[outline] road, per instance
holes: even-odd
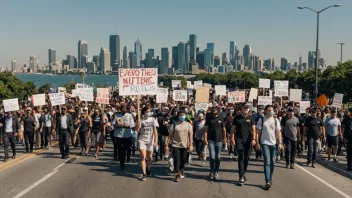
[[[50,151],[27,156],[0,164],[0,179],[1,183],[0,192],[0,198],[24,197],[33,198],[77,198],[83,197],[87,198],[106,197],[140,197],[144,198],[171,197],[190,197],[194,198],[213,197],[240,197],[244,198],[265,197],[281,198],[286,197],[302,198],[307,197],[329,198],[352,197],[352,180],[348,179],[320,166],[314,169],[304,166],[302,158],[294,170],[286,169],[283,162],[277,162],[273,180],[273,186],[269,191],[263,188],[264,183],[263,162],[251,160],[247,176],[248,182],[242,187],[236,185],[238,179],[236,159],[231,160],[224,152],[221,164],[220,178],[219,182],[211,182],[207,180],[209,164],[202,166],[201,162],[194,160],[190,166],[186,167],[185,172],[186,177],[178,183],[173,182],[174,174],[168,171],[166,161],[158,162],[152,165],[152,177],[143,182],[138,180],[141,173],[138,156],[134,156],[131,163],[126,165],[125,171],[120,171],[118,163],[111,159],[112,145],[108,144],[106,151],[102,152],[99,159],[95,160],[93,156],[78,156],[75,150],[67,161],[60,159],[59,149],[55,147]]]

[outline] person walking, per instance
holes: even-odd
[[[16,140],[15,140],[19,130],[20,130],[20,124],[17,118],[12,112],[8,112],[0,121],[0,126],[2,129],[2,139],[4,147],[4,153],[5,155],[4,162],[7,162],[9,158],[9,150],[8,148],[10,142],[13,154],[12,158],[15,159],[16,157]]]
[[[266,182],[265,186],[268,190],[273,185],[272,178],[274,172],[276,152],[276,144],[278,141],[278,149],[282,150],[283,148],[281,134],[281,128],[279,120],[274,116],[274,111],[272,105],[267,105],[265,108],[265,117],[259,120],[257,124],[257,128],[258,138],[260,141],[260,146],[257,143],[257,147],[261,147],[262,147],[262,151],[264,158],[264,168],[265,182]]]
[[[21,123],[23,124],[24,128],[24,133],[25,143],[26,153],[33,153],[34,133],[36,128],[37,122],[35,121],[35,117],[33,116],[31,107],[27,107],[26,110],[26,115],[24,115],[21,119]]]
[[[57,117],[56,131],[59,133],[59,140],[60,152],[62,156],[61,159],[68,159],[69,157],[69,150],[71,134],[74,132],[73,125],[73,120],[72,115],[68,113],[66,105],[61,108],[62,113],[59,113]]]
[[[78,134],[80,138],[80,142],[81,150],[80,155],[87,155],[89,151],[89,143],[88,145],[89,134],[92,126],[92,122],[90,117],[86,112],[82,113],[80,118],[79,119],[79,126],[77,130],[78,130]]]
[[[347,116],[344,118],[342,126],[343,132],[344,142],[346,143],[347,147],[347,169],[348,171],[352,171],[352,108],[350,108],[349,107]]]
[[[40,129],[41,133],[41,147],[43,147],[44,146],[48,151],[50,148],[50,139],[53,128],[51,127],[53,126],[52,121],[52,116],[48,109],[48,107],[44,107],[44,114],[42,117],[42,121]]]
[[[95,109],[91,119],[92,125],[91,132],[92,138],[93,141],[94,139],[95,151],[95,159],[98,159],[98,156],[100,148],[103,144],[105,133],[105,126],[104,128],[105,121],[103,118],[103,116],[100,111],[99,109]]]
[[[334,162],[338,162],[337,156],[336,156],[338,148],[339,142],[339,137],[342,137],[341,128],[341,124],[340,120],[336,117],[336,112],[337,111],[333,110],[330,112],[330,116],[326,118],[325,123],[325,128],[327,137],[326,140],[328,148],[327,147],[328,161],[330,161],[331,154],[332,152]]]

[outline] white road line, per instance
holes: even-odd
[[[67,159],[66,161],[59,165],[55,168],[52,170],[54,171],[61,167],[61,166],[66,165],[64,164],[71,160],[71,158]]]
[[[57,172],[59,171],[57,170],[55,170],[53,171],[42,178],[30,186],[26,189],[21,192],[12,198],[19,198],[21,197],[31,190],[36,187],[43,182],[52,176]]]
[[[295,165],[302,170],[315,178],[321,182],[335,191],[341,195],[346,198],[352,198],[352,197],[346,194],[330,184],[325,181],[319,177],[309,171],[302,167],[297,164]]]

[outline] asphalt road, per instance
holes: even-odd
[[[352,180],[348,179],[320,166],[314,169],[303,165],[304,160],[300,160],[296,166],[295,170],[286,169],[283,162],[277,162],[273,179],[273,186],[269,191],[263,188],[264,184],[263,161],[251,160],[247,176],[248,182],[242,187],[236,185],[238,179],[236,159],[230,160],[224,151],[221,165],[220,178],[219,182],[211,182],[207,180],[209,164],[202,165],[201,161],[193,160],[192,164],[184,169],[186,177],[178,183],[173,182],[174,173],[169,172],[166,161],[154,163],[151,169],[153,176],[144,181],[137,180],[141,173],[138,155],[132,158],[132,162],[126,165],[125,171],[120,171],[118,163],[112,160],[111,154],[111,144],[109,144],[107,150],[101,153],[99,159],[95,160],[93,156],[77,156],[78,151],[72,153],[69,160],[62,160],[57,146],[50,151],[27,156],[0,164],[0,198],[20,197],[37,198],[78,198],[116,197],[140,197],[144,198],[173,197],[190,197],[194,198],[213,197],[266,197],[281,198],[286,197],[303,198],[308,197],[327,198],[352,197]]]

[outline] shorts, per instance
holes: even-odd
[[[330,149],[332,146],[338,146],[339,142],[338,136],[333,136],[327,135],[327,144]]]
[[[92,131],[92,138],[90,139],[94,140],[93,144],[94,142],[94,146],[96,142],[98,145],[102,145],[103,143],[102,132],[100,131]]]
[[[154,141],[149,142],[149,143],[147,142],[138,140],[139,148],[140,150],[153,151],[154,149],[153,147]]]

